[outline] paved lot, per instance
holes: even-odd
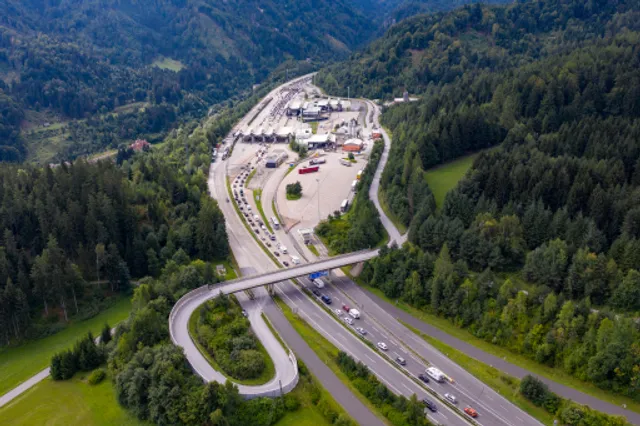
[[[344,199],[353,197],[351,186],[359,170],[364,168],[367,163],[363,158],[358,157],[358,162],[349,167],[340,164],[339,160],[345,155],[339,152],[323,155],[328,161],[320,166],[320,170],[316,173],[298,174],[297,169],[287,175],[280,185],[277,191],[277,202],[281,215],[296,222],[302,227],[314,227],[321,220],[325,219],[330,214],[339,209]],[[300,180],[303,188],[303,194],[301,199],[293,201],[286,200],[286,185]]]

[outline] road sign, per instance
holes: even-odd
[[[309,279],[313,280],[314,279],[328,275],[328,271],[318,271],[320,272],[316,272],[309,275]]]

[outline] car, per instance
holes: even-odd
[[[275,241],[276,239],[275,235],[271,234],[273,235],[270,235],[270,237],[271,241]]]
[[[252,210],[251,206],[247,204],[247,210],[251,211]]]
[[[342,315],[342,311],[339,309],[335,309],[334,311],[337,316],[341,316]]]
[[[368,334],[367,333],[367,332],[364,328],[360,327],[357,327],[356,330],[359,334],[364,335]]]
[[[418,376],[419,379],[425,383],[429,383],[430,379],[429,378],[426,374],[422,373],[421,372]]]
[[[263,241],[265,241],[265,237],[263,236],[259,238]]]
[[[349,312],[350,311],[350,307],[348,306],[349,305],[343,304],[342,308],[345,312]]]
[[[283,261],[283,265],[286,267],[290,266],[288,265],[290,264],[286,261]]]
[[[453,394],[449,393],[445,393],[444,396],[444,397],[452,403],[455,404],[457,404],[457,400],[455,396]]]
[[[321,293],[316,289],[313,289],[312,291],[315,296],[320,297],[321,297]]]
[[[353,323],[353,319],[349,317],[344,317],[343,319],[347,324],[352,325]]]
[[[478,414],[476,410],[468,406],[464,408],[464,412],[468,415],[474,418],[475,418],[479,415]]]
[[[242,311],[242,315],[245,317],[248,317],[248,315],[246,311],[246,310],[243,309]]]
[[[280,255],[281,254],[277,251],[275,251],[273,252],[275,256],[279,257]]]
[[[267,247],[271,247],[271,244],[268,242],[265,243]]]
[[[239,208],[242,212],[243,209],[243,206],[241,205],[240,204]]]
[[[426,398],[425,397],[422,401],[422,402],[429,410],[433,412],[437,412],[437,407],[434,402]]]
[[[332,299],[327,295],[324,295],[324,293],[321,297],[322,300],[325,304],[330,305],[332,303]]]
[[[395,360],[399,365],[404,366],[406,365],[406,361],[403,357],[398,356]]]
[[[265,225],[261,225],[261,230],[262,228],[265,232],[267,229]]]
[[[378,348],[384,351],[385,351],[389,348],[388,347],[384,342],[378,342],[377,345]]]
[[[256,228],[255,230],[256,234],[260,234],[260,230]]]

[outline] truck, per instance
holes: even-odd
[[[319,170],[319,166],[311,166],[309,167],[304,167],[299,169],[298,172],[300,174],[305,174],[317,172]]]
[[[355,319],[359,319],[360,317],[360,313],[357,309],[353,309],[353,308],[349,310],[348,313],[351,317]]]
[[[443,383],[445,379],[445,375],[438,369],[434,367],[430,367],[426,369],[426,371],[427,375],[431,377],[434,380],[440,383]]]
[[[318,288],[324,288],[325,285],[322,279],[318,278],[317,278],[313,280],[313,284]]]
[[[326,159],[324,158],[314,158],[310,160],[309,164],[311,165],[315,165],[324,164],[326,163]]]
[[[346,199],[341,203],[340,211],[343,213],[347,212],[347,211],[349,207],[349,201],[350,200]]]

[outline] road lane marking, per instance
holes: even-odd
[[[404,383],[402,383],[402,386],[406,388],[409,391],[410,395],[414,393],[416,393]]]
[[[376,364],[376,361],[368,355],[366,353],[365,356],[371,363]]]

